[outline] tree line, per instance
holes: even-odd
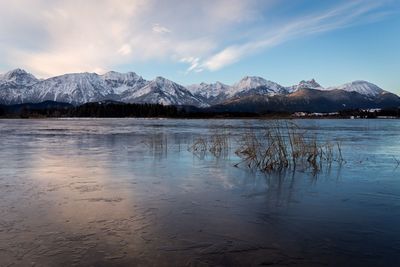
[[[149,118],[152,117],[178,118],[218,118],[241,117],[263,117],[286,118],[291,118],[291,113],[273,112],[263,113],[235,112],[223,111],[211,108],[197,108],[189,106],[177,106],[157,104],[134,104],[115,102],[100,102],[88,103],[78,106],[50,101],[33,104],[5,105],[0,105],[0,117],[7,118],[23,118],[58,117],[87,117],[110,118],[133,117]],[[336,115],[326,115],[326,117],[348,118],[352,116],[362,118],[376,118],[384,116],[391,117],[400,117],[400,108],[387,109],[365,110],[360,109],[346,110],[339,111]]]
[[[27,104],[8,106],[0,106],[0,116],[28,118],[33,117],[97,117],[101,118],[124,117],[174,117],[178,116],[178,109],[174,106],[166,106],[159,104],[141,104],[107,103],[88,103],[78,106],[74,106],[66,104],[59,104],[55,102],[50,104]]]

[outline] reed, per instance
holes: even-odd
[[[263,129],[256,132],[252,129],[239,135],[237,140],[235,153],[242,160],[233,166],[245,165],[249,168],[259,170],[265,172],[280,171],[299,168],[303,169],[311,169],[313,173],[319,172],[326,166],[330,168],[333,162],[344,163],[340,142],[335,143],[328,141],[324,142],[319,140],[317,134],[311,134],[300,128],[294,122],[280,121],[269,121],[268,125]],[[206,137],[199,137],[195,139],[188,150],[203,158],[208,152],[217,157],[228,155],[231,148],[231,135],[225,131],[214,130],[211,134]]]
[[[235,166],[245,164],[250,168],[256,168],[264,172],[277,171],[281,171],[285,169],[298,167],[312,169],[313,172],[319,172],[323,167],[324,162],[329,166],[335,161],[342,163],[343,161],[340,144],[338,143],[335,145],[330,142],[320,142],[316,134],[311,135],[306,132],[301,130],[297,125],[291,122],[281,121],[274,121],[259,134],[257,134],[252,131],[245,133],[240,139],[239,146],[235,153],[243,160]]]
[[[189,151],[193,152],[194,154],[199,155],[203,157],[206,153],[210,153],[216,157],[227,156],[229,152],[230,146],[230,135],[225,131],[220,131],[216,130],[211,133],[211,135],[207,137],[198,137],[194,139],[193,144],[189,147]]]

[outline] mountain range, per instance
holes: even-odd
[[[38,103],[50,100],[78,105],[90,102],[109,100],[131,103],[158,103],[166,105],[192,106],[220,111],[250,112],[289,111],[331,112],[343,109],[360,108],[377,108],[400,107],[400,97],[366,81],[357,81],[334,87],[323,87],[313,79],[308,81],[301,81],[299,84],[287,87],[261,77],[247,76],[231,86],[218,82],[209,84],[205,83],[184,86],[162,77],[157,77],[149,82],[133,72],[121,73],[112,71],[101,75],[94,73],[78,73],[66,74],[46,79],[38,79],[31,74],[21,69],[16,69],[0,75],[0,104],[8,105],[26,103]]]

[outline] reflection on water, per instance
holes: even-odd
[[[398,266],[400,262],[400,169],[396,167],[395,157],[400,158],[400,122],[393,120],[303,120],[298,122],[302,128],[329,140],[341,141],[346,164],[340,168],[336,166],[313,175],[308,170],[273,173],[267,175],[244,168],[233,167],[238,160],[233,148],[223,157],[207,154],[199,156],[188,151],[194,139],[211,135],[217,130],[229,131],[233,141],[250,129],[258,132],[269,122],[261,120],[210,120],[73,119],[67,120],[0,120],[0,266],[55,266],[59,265],[128,266],[142,265],[159,266],[255,266],[259,265],[350,266]]]

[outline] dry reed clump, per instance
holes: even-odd
[[[343,162],[340,144],[338,143],[335,145],[329,142],[323,143],[318,142],[316,135],[310,135],[300,129],[296,124],[287,122],[273,122],[270,127],[266,128],[260,135],[253,132],[246,133],[241,137],[239,147],[235,152],[243,161],[235,165],[237,166],[242,163],[246,164],[250,168],[255,168],[265,172],[276,171],[280,171],[289,168],[303,167],[304,168],[310,168],[315,172],[320,171],[325,163],[330,167],[333,161]]]
[[[229,152],[230,146],[230,138],[229,134],[225,131],[224,132],[214,131],[208,138],[200,137],[196,138],[193,143],[189,148],[189,152],[190,151],[194,153],[203,157],[206,153],[210,152],[215,157],[227,156]]]

